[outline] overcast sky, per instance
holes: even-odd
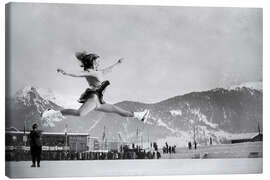
[[[88,86],[84,79],[62,76],[56,73],[56,68],[62,68],[67,71],[73,72],[80,71],[79,64],[74,55],[76,51],[85,50],[97,53],[101,58],[101,65],[104,67],[113,63],[119,58],[125,58],[125,62],[105,78],[112,82],[105,94],[106,101],[114,103],[125,100],[129,100],[145,102],[156,102],[173,96],[180,95],[194,91],[200,91],[220,87],[226,87],[248,81],[262,81],[262,9],[238,8],[206,8],[172,7],[119,6],[34,4],[19,4],[11,5],[10,34],[10,72],[11,92],[14,93],[19,89],[27,85],[32,85],[43,88],[48,88],[58,93],[69,96],[79,96]]]

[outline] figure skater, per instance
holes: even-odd
[[[99,56],[93,53],[79,52],[75,53],[75,55],[80,62],[83,71],[75,74],[66,72],[61,69],[57,69],[57,72],[67,76],[82,78],[85,78],[88,83],[89,87],[85,91],[80,97],[78,101],[79,103],[83,103],[79,109],[65,109],[57,111],[50,109],[46,110],[42,115],[42,119],[53,121],[56,117],[57,121],[61,120],[65,118],[65,116],[85,116],[90,112],[94,110],[103,112],[108,113],[114,113],[119,115],[123,117],[132,117],[137,119],[145,123],[149,115],[149,110],[145,110],[142,112],[133,112],[125,110],[115,105],[107,103],[103,100],[103,94],[106,87],[111,83],[108,81],[103,81],[103,76],[108,73],[112,71],[112,69],[123,62],[122,58],[120,59],[114,64],[104,69],[99,69],[99,64],[98,60]]]

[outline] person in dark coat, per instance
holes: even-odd
[[[188,145],[188,149],[191,150],[192,148],[192,144],[189,140]]]
[[[36,167],[36,163],[37,163],[37,167],[40,167],[41,153],[42,149],[41,136],[41,131],[38,130],[38,126],[36,123],[32,125],[32,131],[31,131],[29,136],[30,142],[30,150],[32,159],[32,163],[31,167]]]

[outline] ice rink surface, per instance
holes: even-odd
[[[30,168],[31,163],[30,161],[12,162],[6,162],[6,175],[13,178],[26,178],[33,177],[37,178],[42,177],[76,177],[99,176],[138,176],[161,175],[166,175],[209,174],[235,174],[258,173],[262,173],[262,158],[245,158],[237,159],[181,159],[137,160],[96,160],[86,161],[88,160],[80,161],[41,161],[41,168]]]

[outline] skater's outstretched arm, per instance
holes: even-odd
[[[75,73],[68,73],[61,69],[57,69],[57,72],[62,74],[65,75],[73,77],[81,77],[96,76],[97,74],[98,73],[94,71],[82,72],[74,74]]]
[[[107,74],[107,73],[111,72],[114,67],[122,63],[123,62],[123,58],[120,58],[116,63],[106,68],[100,70],[103,74]]]

